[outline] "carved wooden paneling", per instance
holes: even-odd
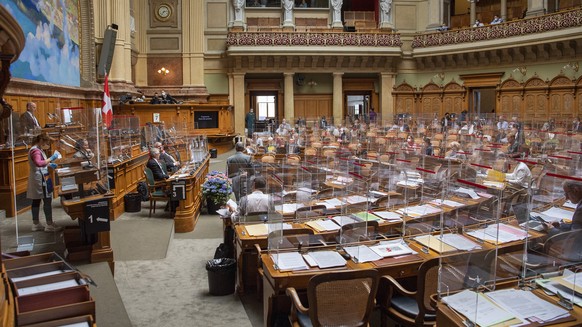
[[[307,118],[320,117],[324,116],[328,117],[332,116],[332,104],[333,102],[332,95],[296,95],[294,99],[294,117],[302,117]]]

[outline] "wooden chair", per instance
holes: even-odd
[[[297,164],[301,163],[301,157],[299,155],[295,154],[289,154],[286,159],[288,164]]]
[[[389,316],[389,318],[404,326],[436,326],[436,310],[431,304],[430,295],[437,293],[439,262],[440,258],[433,258],[423,263],[418,270],[417,287],[417,291],[410,291],[405,288],[391,276],[382,276],[380,290],[378,299],[381,309],[381,326],[387,326]]]
[[[287,288],[286,292],[293,302],[289,319],[292,326],[368,326],[371,312],[374,306],[374,299],[377,291],[379,274],[377,270],[357,270],[351,271],[334,272],[319,274],[311,278],[308,284],[307,293],[309,308],[304,307],[294,287]]]
[[[154,214],[155,212],[156,201],[170,201],[170,196],[166,194],[165,190],[168,184],[164,181],[160,181],[156,182],[154,179],[151,169],[147,168],[144,168],[144,173],[148,187],[149,193],[149,200],[150,204],[149,217],[151,217],[152,213],[152,209]]]
[[[261,157],[261,162],[266,163],[275,163],[276,159],[274,155],[270,154],[266,154]]]
[[[317,154],[317,149],[313,148],[306,148],[304,152],[304,155],[307,156],[316,156]]]

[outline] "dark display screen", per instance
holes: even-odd
[[[197,128],[202,129],[218,128],[218,111],[203,111],[199,112],[195,112],[194,114],[195,118],[195,122],[197,123]]]

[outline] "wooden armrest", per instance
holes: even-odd
[[[308,309],[303,306],[295,288],[291,287],[290,287],[286,289],[286,293],[291,299],[293,304],[300,312],[304,314],[308,314]]]
[[[387,276],[382,276],[381,279],[385,279],[389,284],[389,287],[393,287],[400,293],[407,296],[412,297],[416,295],[416,291],[412,292],[407,290],[396,281],[393,277],[389,276],[385,275]]]
[[[260,255],[262,251],[262,250],[259,244],[255,243],[254,246],[257,251],[258,255],[260,256]]]

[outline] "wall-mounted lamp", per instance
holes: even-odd
[[[318,85],[318,83],[316,81],[312,80],[310,80],[307,84],[308,86],[313,87]]]
[[[163,67],[157,71],[159,72],[157,73],[161,74],[166,75],[170,73],[170,71],[164,67]]]

